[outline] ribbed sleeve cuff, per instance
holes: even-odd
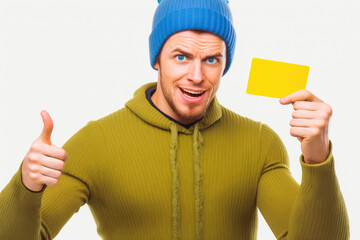
[[[9,188],[12,189],[13,195],[18,201],[23,203],[24,207],[30,208],[32,209],[36,208],[40,208],[42,196],[46,186],[44,186],[42,190],[38,192],[34,192],[29,189],[23,184],[22,180],[21,165],[19,169],[16,173],[8,185]]]
[[[326,186],[333,185],[330,183],[333,183],[337,185],[337,181],[335,171],[334,164],[334,160],[332,152],[332,144],[330,141],[330,152],[327,158],[324,162],[317,164],[309,164],[304,162],[304,158],[302,154],[300,157],[300,161],[302,169],[302,185],[305,187],[313,187],[317,186],[321,188],[323,188]]]
[[[334,164],[334,160],[332,152],[332,144],[330,141],[330,152],[327,158],[324,162],[317,164],[311,164],[305,163],[302,155],[301,154],[300,161],[302,169],[302,187],[304,192],[318,193],[318,197],[326,197],[331,189],[337,189],[339,188],[335,172]]]

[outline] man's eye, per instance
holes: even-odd
[[[212,64],[213,63],[217,62],[216,61],[216,59],[212,57],[211,57],[207,59],[207,62]]]
[[[187,58],[183,55],[177,55],[176,58],[178,61],[185,61],[186,59]]]

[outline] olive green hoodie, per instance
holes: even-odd
[[[101,119],[90,122],[67,141],[63,147],[69,156],[57,187],[46,187],[40,192],[31,192],[22,184],[20,169],[0,195],[0,239],[53,239],[66,222],[85,202],[89,205],[97,225],[99,235],[104,239],[228,239],[256,240],[257,224],[257,208],[259,208],[277,239],[349,239],[349,225],[345,206],[335,174],[332,153],[323,164],[308,165],[300,158],[303,174],[301,187],[292,178],[288,168],[288,156],[280,139],[268,126],[238,115],[221,106],[215,98],[211,103],[203,119],[187,129],[171,121],[150,105],[145,96],[146,89],[156,84],[152,83],[141,87],[125,107]]]

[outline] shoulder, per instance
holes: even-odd
[[[108,135],[112,132],[125,127],[120,127],[123,125],[129,125],[123,122],[127,121],[131,123],[131,118],[133,114],[126,108],[122,108],[118,110],[98,119],[88,121],[87,124],[82,127],[65,143],[63,147],[69,150],[75,148],[72,146],[76,146],[76,147],[88,145],[87,148],[91,148],[96,146],[96,149],[105,142]]]
[[[222,124],[225,124],[229,126],[233,127],[237,126],[242,128],[240,129],[246,129],[250,131],[254,131],[260,133],[258,134],[267,135],[277,135],[273,129],[268,125],[267,124],[247,117],[234,112],[223,106],[221,106],[222,112],[222,119],[221,117]]]
[[[134,125],[137,119],[136,115],[126,107],[124,107],[107,115],[96,120],[91,121],[86,125],[96,125],[103,133],[112,132],[116,129],[122,129],[120,130],[126,129]]]
[[[124,107],[122,108],[117,110],[109,114],[94,121],[95,122],[100,125],[105,126],[103,125],[113,124],[117,124],[120,122],[118,121],[123,121],[127,119],[132,116],[133,116],[133,114],[128,108]]]
[[[288,155],[285,147],[280,137],[271,127],[264,123],[257,121],[251,119],[240,115],[229,110],[222,106],[223,112],[223,121],[221,125],[226,126],[224,129],[228,129],[228,134],[233,137],[234,140],[240,143],[247,144],[258,151],[259,159],[264,162],[264,168],[271,169],[275,166],[287,167],[289,163],[288,159]]]
[[[241,115],[230,110],[225,107],[221,106],[222,110],[222,116],[219,122],[217,123],[222,132],[225,132],[230,135],[234,137],[243,137],[243,140],[249,141],[250,139],[254,143],[260,144],[263,147],[271,145],[274,142],[281,142],[280,138],[276,132],[267,124]]]
[[[249,131],[254,133],[260,131],[262,126],[262,123],[253,119],[251,119],[247,117],[234,112],[223,106],[221,106],[222,112],[222,116],[219,122],[222,125],[232,129],[235,130],[237,129],[243,131]]]

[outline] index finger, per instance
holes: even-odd
[[[317,102],[322,102],[322,100],[318,98],[308,90],[304,89],[305,90],[300,90],[293,93],[280,99],[280,103],[285,105],[286,104],[294,103],[298,101],[302,101]]]
[[[50,145],[44,144],[42,150],[42,154],[48,157],[49,157],[65,161],[66,159],[67,161],[67,155],[66,151],[62,148]]]

